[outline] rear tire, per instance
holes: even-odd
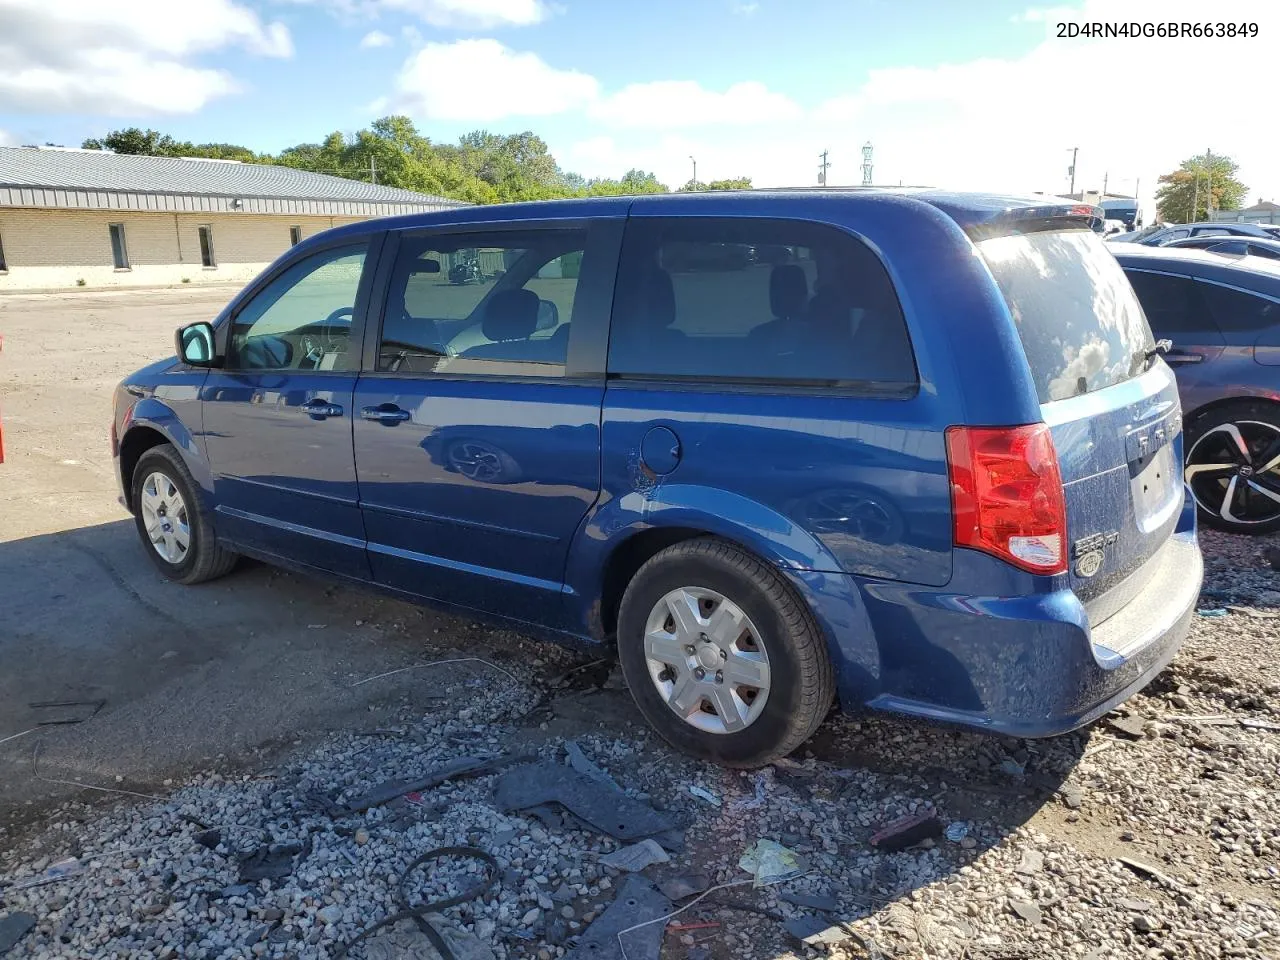
[[[626,589],[619,612],[618,645],[621,666],[635,702],[648,721],[669,744],[688,754],[732,767],[756,767],[790,753],[813,734],[827,714],[834,698],[834,678],[824,636],[807,605],[778,571],[730,543],[711,537],[681,542],[658,553],[642,566]]]
[[[1280,406],[1258,400],[1243,400],[1223,405],[1190,419],[1187,426],[1184,477],[1194,496],[1201,521],[1215,529],[1238,534],[1265,534],[1280,530]]]
[[[188,585],[215,579],[229,573],[239,559],[236,554],[219,546],[214,531],[211,515],[188,468],[173,446],[166,443],[147,450],[140,458],[134,470],[131,486],[135,525],[146,551],[164,577]]]

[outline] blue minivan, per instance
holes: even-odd
[[[146,550],[165,576],[188,585],[229,573],[240,554],[368,586],[572,644],[614,645],[639,710],[675,747],[728,765],[753,766],[791,751],[812,734],[835,701],[1032,738],[1065,732],[1096,718],[1150,681],[1172,657],[1187,629],[1202,578],[1193,502],[1184,495],[1178,390],[1125,276],[1079,207],[1016,198],[924,192],[782,190],[479,206],[343,226],[296,245],[208,322],[178,330],[176,356],[130,375],[117,390],[112,444],[124,495]]]

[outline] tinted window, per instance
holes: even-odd
[[[1098,390],[1130,378],[1143,370],[1143,358],[1153,345],[1150,330],[1131,286],[1115,258],[1092,231],[1074,230],[1018,234],[986,240],[978,245],[1008,305],[1019,334],[1040,401],[1044,403]]]
[[[1192,234],[1197,237],[1212,236],[1224,236],[1231,235],[1231,231],[1225,228],[1213,227],[1202,227],[1193,229]]]
[[[351,347],[351,325],[366,252],[364,244],[329,249],[306,257],[287,268],[239,310],[233,321],[228,367],[245,370],[348,370],[358,368],[358,347]]]
[[[1202,281],[1198,286],[1218,327],[1225,332],[1255,331],[1280,323],[1280,303],[1256,295]]]
[[[1185,238],[1189,236],[1189,231],[1184,229],[1172,230],[1165,234],[1160,235],[1158,239],[1159,246],[1165,244],[1173,240]]]
[[[1215,343],[1221,339],[1214,330],[1212,320],[1199,294],[1196,282],[1189,278],[1129,269],[1126,273],[1137,295],[1152,330],[1158,337],[1171,339],[1176,343],[1192,338],[1203,341],[1205,332],[1212,332]]]
[[[1247,254],[1270,259],[1280,259],[1280,252],[1270,247],[1265,247],[1260,244],[1253,244],[1247,244]]]
[[[914,385],[916,377],[913,357],[901,308],[887,272],[866,244],[834,228],[796,221],[698,218],[642,218],[629,222],[615,297],[609,356],[610,373],[643,377],[880,384],[898,392]]]
[[[446,372],[545,375],[561,375],[566,360],[573,307],[586,245],[586,230],[547,230],[522,233],[403,236],[390,284],[379,350],[379,370],[391,372]]]

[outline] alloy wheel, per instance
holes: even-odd
[[[1188,453],[1184,476],[1200,509],[1231,523],[1245,525],[1267,523],[1280,517],[1280,427],[1260,421],[1236,421],[1213,427],[1198,438]]]

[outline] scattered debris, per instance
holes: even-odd
[[[664,833],[678,827],[670,816],[557,763],[540,763],[514,768],[499,779],[496,789],[496,803],[504,812],[527,811],[553,803],[563,807],[592,828],[624,842],[634,841]]]
[[[0,956],[16,945],[35,925],[38,920],[34,915],[24,912],[13,912],[0,917]]]
[[[1023,920],[1033,925],[1038,925],[1042,922],[1043,914],[1039,906],[1032,902],[1018,899],[1010,899],[1009,904],[1011,910]]]
[[[220,830],[216,829],[206,829],[195,835],[194,839],[197,844],[210,850],[215,850],[221,842],[222,838],[222,834]]]
[[[794,905],[823,912],[835,912],[839,907],[838,901],[828,894],[808,894],[800,892],[783,892],[778,895],[779,899]]]
[[[51,864],[41,874],[13,882],[8,889],[15,890],[28,889],[60,881],[81,873],[84,865],[75,857],[68,857]]]
[[[47,718],[36,721],[38,726],[71,725],[83,723],[90,719],[103,709],[107,701],[103,699],[89,700],[43,701],[29,703],[28,707],[34,710],[45,710],[80,711],[67,716]]]
[[[669,878],[659,882],[658,887],[664,896],[673,901],[678,901],[707,891],[711,885],[710,877],[704,873],[691,873]]]
[[[517,760],[506,755],[495,758],[460,757],[446,762],[421,778],[410,781],[391,780],[367,793],[345,803],[334,806],[329,813],[336,816],[355,814],[389,802],[408,793],[416,793],[436,787],[451,779],[465,777],[481,776],[496,772]]]
[[[657,960],[661,951],[664,927],[659,923],[671,911],[671,903],[644,876],[632,875],[622,884],[613,903],[589,925],[575,948],[564,955],[564,960]]]
[[[1023,876],[1034,876],[1042,872],[1044,864],[1044,855],[1037,850],[1025,849],[1022,853],[1021,859],[1014,871]]]
[[[765,785],[767,774],[763,771],[759,771],[753,776],[754,793],[753,797],[741,799],[733,802],[730,806],[730,810],[735,813],[760,807],[766,799],[766,789]]]
[[[808,946],[835,945],[850,939],[850,935],[843,925],[813,916],[803,916],[786,919],[784,926],[788,933]]]
[[[1228,605],[1227,610],[1234,613],[1250,617],[1254,619],[1268,620],[1280,618],[1280,613],[1273,611],[1266,611],[1251,607],[1246,606]]]
[[[1011,777],[1022,777],[1025,773],[1025,765],[1009,758],[1005,758],[998,766],[999,771]]]
[[[808,868],[808,863],[805,858],[793,851],[771,840],[760,839],[744,853],[739,862],[739,867],[753,876],[755,887],[803,874]]]
[[[1241,727],[1248,729],[1260,730],[1276,732],[1280,732],[1280,723],[1255,720],[1242,717],[1239,721]]]
[[[945,835],[948,840],[957,843],[964,839],[969,833],[969,825],[964,822],[958,821],[952,823],[946,828]]]
[[[1127,857],[1118,857],[1117,861],[1131,870],[1144,876],[1148,876],[1162,884],[1173,889],[1181,889],[1181,884],[1152,865],[1144,862]]]
[[[887,852],[894,852],[908,848],[926,839],[933,839],[943,835],[944,829],[940,819],[931,812],[905,816],[887,824],[871,836],[869,842],[879,850]]]
[[[1131,739],[1139,740],[1145,737],[1146,718],[1138,715],[1130,715],[1122,717],[1108,717],[1109,726]]]
[[[586,756],[577,742],[569,739],[564,744],[569,765],[577,772],[600,782],[608,785],[617,790],[621,789],[615,781],[603,770]]]
[[[1201,617],[1208,618],[1217,618],[1229,616],[1229,611],[1225,608],[1205,608],[1197,610],[1197,614]]]
[[[253,883],[265,879],[282,879],[291,875],[298,862],[304,859],[310,848],[310,842],[275,845],[263,845],[241,858],[238,878],[240,883]]]
[[[720,798],[710,791],[696,784],[689,787],[689,793],[696,797],[705,801],[713,806],[718,808],[722,806],[722,802]]]
[[[1078,784],[1066,783],[1060,787],[1060,791],[1064,805],[1070,809],[1076,810],[1082,807],[1083,793],[1082,789]]]
[[[598,861],[600,864],[630,873],[638,872],[653,864],[669,862],[670,858],[660,844],[651,838],[647,838],[639,842],[619,849],[605,856],[600,857]]]
[[[717,921],[705,921],[701,922],[677,922],[669,923],[666,929],[668,933],[676,933],[694,930],[719,928],[723,925]]]
[[[1154,911],[1155,905],[1151,902],[1146,900],[1129,898],[1121,898],[1117,903],[1121,908],[1132,912],[1147,913]]]

